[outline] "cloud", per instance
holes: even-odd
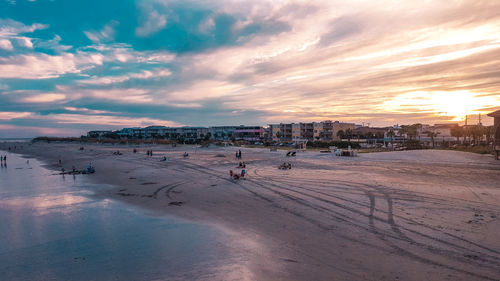
[[[84,33],[88,38],[90,40],[94,43],[98,43],[111,42],[114,40],[115,34],[116,33],[115,29],[119,24],[119,22],[114,20],[104,26],[101,30],[97,31],[84,31]]]
[[[500,94],[499,65],[500,3],[493,1],[358,1],[320,0],[311,2],[297,0],[283,1],[170,1],[164,0],[138,1],[121,9],[112,0],[90,16],[75,18],[69,26],[67,19],[59,16],[64,10],[48,14],[42,13],[23,23],[12,20],[0,21],[0,40],[8,40],[0,50],[0,75],[5,95],[0,95],[0,106],[5,112],[23,111],[52,117],[42,120],[41,127],[59,126],[91,128],[92,124],[54,123],[58,114],[103,115],[119,115],[124,118],[147,118],[190,124],[258,123],[333,119],[355,122],[369,122],[376,125],[411,122],[438,122],[449,121],[462,114],[442,107],[441,96],[453,100],[465,100],[460,93],[470,93],[472,100],[481,102],[463,110],[475,113],[495,109]],[[25,5],[22,10],[9,10],[9,17],[16,19],[35,12]],[[61,94],[53,109],[50,102],[26,102],[30,100],[47,101],[56,97],[49,94]]]
[[[13,50],[13,47],[10,41],[6,39],[0,39],[0,49],[8,50],[9,51]]]
[[[25,37],[17,37],[17,42],[18,40],[19,45],[24,46],[24,47],[32,49],[33,48],[33,44],[31,40],[31,38]]]
[[[50,93],[48,94],[43,94],[30,96],[22,99],[21,102],[34,103],[52,103],[58,101],[60,101],[66,99],[66,95],[62,94],[54,93]]]
[[[10,19],[0,19],[0,37],[5,37],[19,35],[17,34],[31,33],[37,30],[41,30],[46,29],[50,26],[46,24],[34,23],[31,25],[26,25],[20,22]]]
[[[62,39],[58,34],[54,35],[53,39],[47,40],[43,40],[37,39],[35,40],[35,44],[37,48],[48,49],[53,50],[59,52],[64,52],[72,48],[72,46],[59,44]]]
[[[20,118],[25,118],[30,116],[33,114],[30,112],[0,112],[0,121],[9,120]]]
[[[79,73],[83,70],[91,68],[97,65],[102,65],[104,59],[102,55],[98,54],[77,53],[76,55],[71,53],[64,53],[60,55],[49,55],[41,53],[36,53],[38,54],[21,55],[4,58],[0,57],[0,78],[34,79],[40,79],[57,78],[64,74]]]
[[[166,77],[170,76],[172,73],[167,69],[153,69],[151,70],[144,70],[139,73],[134,73],[118,76],[113,76],[97,77],[95,76],[85,80],[78,81],[83,84],[94,85],[106,85],[120,83],[133,79],[152,79]]]
[[[161,14],[154,10],[150,11],[146,18],[139,27],[136,28],[135,33],[137,36],[144,37],[155,33],[159,31],[165,27],[167,23],[166,16],[166,15]]]
[[[182,126],[182,124],[166,120],[156,119],[144,117],[138,117],[115,116],[109,115],[69,114],[60,114],[56,115],[40,116],[40,118],[53,121],[60,124],[89,124],[97,126],[114,127],[116,128],[145,126],[155,125],[159,124],[167,126]]]

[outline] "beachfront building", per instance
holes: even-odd
[[[489,117],[493,117],[494,119],[493,133],[494,139],[494,149],[496,153],[496,158],[499,159],[500,149],[500,110],[493,112],[488,114]]]
[[[356,127],[354,123],[345,123],[337,121],[334,122],[328,120],[320,122],[307,122],[291,123],[269,124],[267,141],[287,143],[290,142],[296,142],[297,140],[320,141],[329,141],[338,140],[337,133],[340,131],[352,130]]]
[[[418,133],[417,138],[423,145],[428,146],[441,146],[447,143],[452,143],[456,142],[456,138],[452,134],[453,129],[460,125],[453,123],[451,124],[435,124],[432,126],[422,125],[422,127]]]
[[[168,127],[162,126],[149,126],[145,128],[144,129],[144,136],[147,138],[164,138],[166,134]]]
[[[278,136],[280,142],[291,142],[292,140],[292,123],[280,123],[279,136],[279,138]]]
[[[316,141],[321,139],[321,135],[323,131],[323,124],[320,122],[314,122],[313,125],[313,141]]]
[[[385,139],[390,128],[384,127],[371,127],[364,126],[353,129],[351,134],[351,138],[361,139],[365,139],[373,141],[382,141]]]
[[[94,131],[90,131],[87,133],[87,137],[92,138],[101,138],[106,136],[107,135],[111,135],[113,132],[109,130],[96,130]]]
[[[247,126],[241,125],[239,126],[217,126],[209,127],[210,137],[214,140],[225,141],[234,139],[235,140],[243,140],[251,142],[263,141],[264,137],[264,128],[261,126]]]
[[[435,124],[431,129],[431,131],[435,133],[444,140],[449,141],[453,141],[456,139],[452,136],[451,131],[452,129],[458,126],[458,124]]]
[[[280,130],[280,124],[269,124],[268,131],[269,131],[267,140],[273,142],[279,142],[280,140],[281,131]]]
[[[338,139],[337,134],[339,130],[353,130],[356,124],[352,123],[344,123],[337,121],[333,122],[328,120],[327,121],[317,122],[284,123],[276,124],[269,124],[269,136],[268,140],[274,142],[282,142],[282,143],[302,141],[306,140],[311,141],[332,141]]]
[[[232,139],[234,136],[234,131],[236,127],[237,126],[212,126],[214,127],[209,127],[209,129],[210,135],[212,140],[225,141]]]
[[[333,122],[329,120],[328,120],[312,124],[313,130],[311,140],[316,140],[330,142],[328,141],[340,140],[339,133],[341,131],[344,133],[355,129],[355,123],[347,123],[336,121]]]
[[[194,141],[204,139],[207,135],[209,131],[208,128],[202,127],[182,127],[180,128],[176,128],[176,130],[179,136],[186,141]]]
[[[244,126],[242,125],[234,128],[234,136],[235,140],[243,140],[251,142],[259,142],[263,140],[264,136],[264,128],[261,126]]]
[[[345,123],[337,121],[336,121],[332,123],[332,128],[333,140],[340,140],[339,133],[341,131],[345,134],[343,135],[348,135],[348,132],[350,132],[350,136],[352,136],[352,132],[355,128],[355,124],[353,123]]]
[[[138,130],[141,130],[141,128],[136,127],[134,128],[124,128],[117,132],[119,133],[117,133],[120,137],[121,138],[134,138],[134,132]]]

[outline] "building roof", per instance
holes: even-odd
[[[488,116],[493,117],[500,117],[500,110],[497,110],[497,111],[487,114]]]
[[[448,124],[434,124],[434,128],[450,128],[458,126],[458,124],[456,123],[450,123]]]

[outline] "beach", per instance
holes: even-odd
[[[498,280],[500,275],[500,163],[490,156],[453,151],[429,150],[389,152],[361,154],[356,157],[336,157],[330,153],[300,152],[294,157],[285,157],[286,151],[271,151],[267,148],[171,146],[164,145],[148,146],[59,143],[2,143],[0,149],[38,159],[55,172],[87,169],[90,163],[96,170],[95,174],[79,175],[96,184],[104,184],[106,188],[94,188],[95,196],[121,201],[158,214],[167,214],[198,223],[212,225],[234,237],[245,251],[239,254],[245,265],[231,280]],[[230,177],[230,170],[239,174],[243,168],[237,166],[241,161],[245,161],[245,178],[237,180]],[[284,170],[277,168],[282,162],[290,163],[293,168]],[[242,160],[235,159],[235,153],[241,149]],[[146,150],[152,150],[153,156],[146,155]]]

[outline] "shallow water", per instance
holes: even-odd
[[[87,182],[84,175],[62,177],[47,169],[34,159],[26,159],[0,150],[0,155],[7,155],[7,166],[0,167],[0,279],[7,280],[143,280],[179,278],[189,280],[203,275],[206,265],[216,266],[218,260],[228,259],[230,250],[221,241],[225,236],[210,226],[196,224],[170,217],[149,215],[146,211],[118,202],[93,196],[92,190],[108,188],[102,185],[94,185]]]

